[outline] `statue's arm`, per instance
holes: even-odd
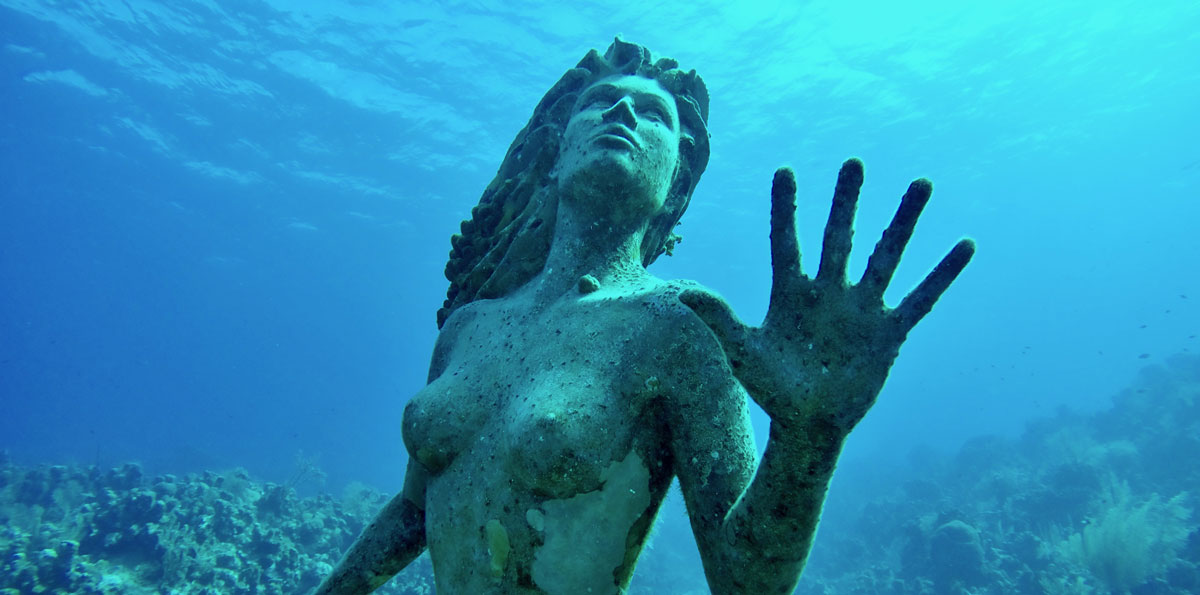
[[[811,546],[824,498],[844,441],[875,402],[904,340],[969,262],[974,252],[974,242],[962,239],[933,270],[896,308],[886,307],[882,298],[933,188],[927,180],[913,181],[870,257],[865,272],[856,284],[846,280],[854,215],[863,178],[862,163],[852,158],[839,171],[817,274],[813,278],[802,273],[794,220],[796,183],[790,169],[777,171],[772,189],[771,246],[773,281],[769,308],[764,322],[757,328],[743,324],[722,299],[703,289],[685,289],[678,297],[704,323],[727,360],[728,371],[772,420],[768,445],[752,480],[727,508],[721,503],[733,496],[726,487],[717,495],[702,481],[692,487],[691,515],[720,515],[720,525],[699,527],[717,536],[703,538],[715,552],[706,555],[706,569],[714,592],[789,592],[797,582]],[[698,402],[732,398],[716,379],[698,384],[710,394]],[[682,485],[687,486],[686,469],[676,461]],[[712,375],[707,365],[700,373]]]
[[[424,504],[426,472],[420,464],[410,459],[402,492],[391,499],[359,536],[330,575],[318,587],[314,595],[357,595],[370,592],[378,588],[403,569],[425,549],[426,543]]]
[[[683,363],[677,378],[666,386],[671,402],[666,411],[672,457],[703,563],[710,590],[716,594],[749,593],[790,593],[798,582],[814,537],[841,441],[827,441],[807,431],[778,433],[774,424],[763,457],[757,462],[746,391],[741,387],[713,334],[697,320],[678,335],[687,352],[673,356],[674,363]]]

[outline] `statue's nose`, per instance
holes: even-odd
[[[609,108],[602,113],[604,122],[618,122],[632,129],[636,129],[637,121],[636,116],[634,111],[632,98],[628,96],[624,96]]]

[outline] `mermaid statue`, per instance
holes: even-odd
[[[968,263],[975,245],[964,239],[893,309],[882,298],[933,188],[924,178],[911,183],[857,282],[847,280],[847,263],[863,167],[857,159],[846,160],[838,174],[816,274],[802,272],[794,222],[796,184],[791,169],[778,169],[771,188],[770,245],[773,278],[768,312],[760,326],[745,325],[718,295],[695,282],[659,280],[646,267],[676,245],[675,229],[709,160],[708,93],[697,74],[618,38],[602,56],[593,49],[549,90],[512,144],[493,182],[451,241],[447,299],[437,314],[439,329],[426,386],[413,396],[403,413],[403,440],[410,456],[402,491],[385,506],[315,592],[322,594],[366,594],[382,585],[428,548],[439,592],[451,594],[519,593],[563,595],[624,593],[672,480],[678,480],[712,593],[792,593],[805,566],[834,469],[847,436],[873,405],[904,340]],[[750,422],[749,398],[772,420],[765,452],[758,457]]]

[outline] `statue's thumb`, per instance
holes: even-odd
[[[738,351],[744,347],[746,326],[741,322],[728,304],[721,298],[711,293],[697,290],[685,290],[679,294],[678,300],[693,311],[714,333],[727,352]]]

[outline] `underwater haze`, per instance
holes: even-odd
[[[966,478],[943,459],[976,471],[1006,454],[1010,470],[1110,440],[1140,462],[1123,466],[1082,453],[1108,497],[1151,526],[1177,520],[1185,537],[1160,536],[1156,561],[1133,578],[1091,566],[1077,553],[1018,592],[1116,592],[1158,582],[1185,593],[1190,582],[1171,574],[1200,542],[1179,477],[1194,477],[1196,451],[1151,450],[1111,411],[1124,405],[1145,412],[1157,390],[1192,396],[1200,384],[1200,341],[1200,116],[1200,4],[1193,1],[817,2],[363,2],[182,0],[177,2],[0,0],[0,447],[6,464],[116,467],[136,461],[148,475],[224,472],[241,467],[256,480],[338,495],[352,481],[392,494],[400,487],[407,459],[399,424],[407,399],[425,384],[450,243],[541,96],[591,48],[604,49],[616,35],[698,70],[710,92],[711,160],[678,230],[684,241],[649,268],[658,277],[694,279],[721,293],[747,322],[762,320],[770,288],[769,199],[773,170],[791,165],[799,184],[797,218],[805,268],[814,271],[838,166],[853,155],[867,164],[850,271],[855,278],[911,179],[928,177],[935,191],[885,300],[894,307],[962,236],[977,241],[976,258],[906,342],[876,406],[848,439],[810,568],[837,593],[838,564],[923,567],[884,545],[837,548],[832,540],[875,530],[861,519],[871,497],[915,494],[913,479],[932,484],[942,508],[887,508],[884,517],[924,532],[926,555],[963,522],[983,540],[979,573],[927,579],[935,589],[1000,584],[1001,549],[1039,573],[1035,558],[1069,550],[1075,523],[1108,519],[1082,495],[1057,531],[1023,554],[966,503],[952,520],[943,502],[965,493],[975,504],[998,496],[947,487]],[[704,584],[682,506],[672,498],[633,582],[702,592]],[[1176,418],[1182,444],[1200,447],[1200,420],[1183,397],[1178,408],[1145,419]],[[1121,475],[1165,459],[1188,467],[1155,483]],[[1061,472],[1025,467],[1031,486]],[[664,580],[667,567],[687,568],[693,578]],[[767,417],[755,411],[760,448],[766,441]]]

